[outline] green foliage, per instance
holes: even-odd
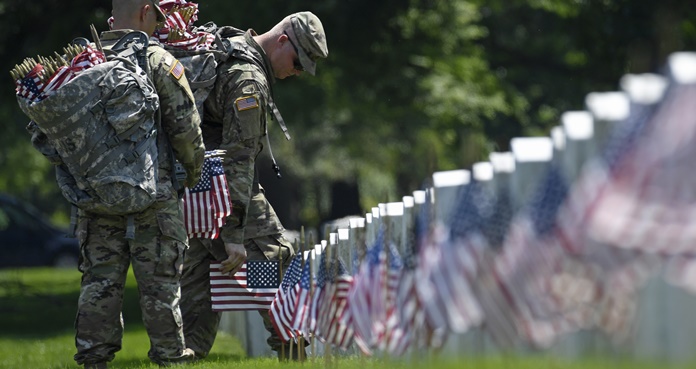
[[[27,2],[16,0],[0,0],[0,71],[0,102],[0,121],[4,122],[3,133],[0,137],[0,192],[7,192],[32,203],[51,218],[61,223],[67,219],[68,206],[58,191],[51,166],[41,155],[30,146],[29,136],[25,129],[28,119],[18,108],[14,94],[14,85],[8,72],[15,64],[19,63],[26,57],[41,55],[50,55],[59,50],[75,37],[82,36],[89,36],[89,24],[93,23],[100,30],[106,29],[106,19],[110,11],[110,3],[79,0],[68,2]],[[56,18],[51,18],[57,14],[61,15]]]

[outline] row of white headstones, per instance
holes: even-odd
[[[475,163],[470,169],[435,172],[432,176],[432,188],[416,191],[402,198],[402,202],[379,203],[363,216],[357,216],[334,225],[326,240],[320,241],[310,253],[311,259],[317,262],[318,256],[327,245],[336,245],[341,257],[352,271],[352,251],[374,240],[379,222],[388,222],[389,238],[404,249],[408,236],[413,230],[415,215],[426,199],[432,199],[434,219],[444,220],[451,212],[460,189],[474,179],[492,191],[508,191],[512,212],[519,210],[528,200],[551,161],[560,166],[569,180],[576,179],[584,163],[598,153],[607,141],[615,125],[628,117],[631,103],[650,104],[660,100],[669,83],[696,83],[696,53],[680,52],[669,56],[664,75],[653,74],[625,75],[620,80],[620,91],[590,93],[585,97],[585,110],[569,111],[562,114],[560,124],[552,129],[548,137],[516,137],[510,141],[511,152],[491,152],[488,161]],[[585,331],[564,337],[547,351],[551,355],[567,358],[576,358],[587,355],[614,355],[619,352],[637,359],[656,359],[668,363],[676,363],[694,359],[693,349],[696,345],[696,320],[691,317],[696,308],[696,296],[656,278],[651,280],[641,291],[638,301],[638,314],[630,347],[614,347],[597,332]],[[267,333],[257,312],[224,312],[221,329],[238,337],[251,357],[270,355],[266,342]],[[454,336],[447,341],[443,354],[455,356],[468,355],[495,354],[498,350],[482,330],[472,329],[466,333]],[[325,348],[317,342],[311,350],[318,356],[325,352]]]

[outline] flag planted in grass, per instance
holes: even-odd
[[[265,310],[269,309],[280,283],[279,274],[279,261],[247,261],[238,272],[231,276],[221,273],[221,263],[211,263],[210,268],[211,302],[213,311],[258,310]]]
[[[291,292],[299,282],[302,274],[303,266],[302,268],[303,258],[302,254],[297,254],[286,271],[279,289],[275,296],[270,308],[270,319],[279,337],[285,342],[295,337],[297,332],[292,329],[292,322],[294,314],[296,295]]]

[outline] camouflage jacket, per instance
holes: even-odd
[[[218,76],[214,87],[204,105],[205,122],[203,126],[203,135],[209,149],[217,148],[228,150],[223,162],[233,204],[233,213],[226,221],[221,233],[222,241],[241,244],[244,240],[260,236],[280,233],[283,228],[274,210],[266,199],[262,188],[255,180],[255,168],[256,160],[263,147],[262,140],[265,136],[268,116],[267,105],[271,84],[275,82],[270,61],[263,50],[253,38],[254,30],[248,30],[244,35],[230,38],[230,42],[240,43],[264,63],[264,68],[249,62],[232,58],[218,66]]]

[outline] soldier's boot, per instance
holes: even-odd
[[[157,361],[157,364],[161,367],[167,367],[188,364],[194,362],[198,360],[193,350],[186,348],[180,357],[176,359],[169,359],[165,361]]]
[[[96,363],[85,363],[84,365],[84,369],[107,369],[107,362],[100,362]]]

